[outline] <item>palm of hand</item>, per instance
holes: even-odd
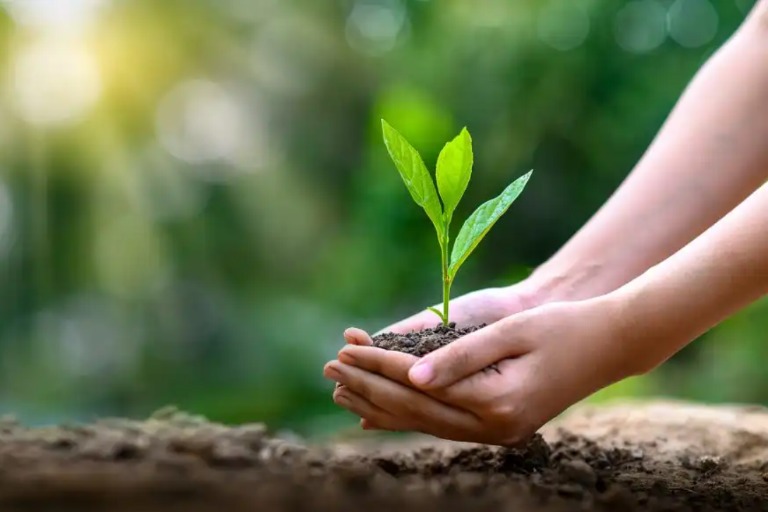
[[[469,293],[450,302],[451,321],[456,323],[458,327],[467,327],[494,323],[510,315],[529,309],[534,306],[533,302],[524,291],[521,285],[516,285],[511,287],[489,288]],[[389,332],[404,333],[421,330],[433,327],[438,324],[439,320],[434,313],[426,310],[381,330],[380,332]]]

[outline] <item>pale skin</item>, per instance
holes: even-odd
[[[517,444],[575,402],[618,380],[647,372],[730,315],[768,293],[768,184],[768,86],[768,0],[761,0],[739,30],[696,75],[651,146],[623,184],[588,223],[548,261],[523,282],[510,287],[481,290],[452,301],[452,319],[461,325],[486,323],[490,325],[420,359],[413,356],[370,347],[370,335],[356,328],[344,332],[348,343],[324,369],[325,376],[340,384],[334,393],[334,402],[360,416],[363,428],[421,432],[447,439],[505,445]],[[406,332],[436,325],[436,317],[424,311],[384,330]],[[500,372],[482,370],[496,363]]]

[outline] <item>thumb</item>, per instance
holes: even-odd
[[[523,346],[514,336],[508,321],[501,321],[469,334],[421,358],[409,371],[408,376],[413,385],[422,389],[436,389],[446,387],[487,368],[503,359],[524,354]]]

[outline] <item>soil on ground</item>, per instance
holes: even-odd
[[[88,425],[27,429],[10,420],[0,423],[0,511],[168,511],[203,512],[248,510],[313,511],[419,512],[465,510],[479,511],[640,510],[768,510],[768,411],[743,407],[710,407],[665,403],[627,404],[604,408],[579,408],[546,428],[525,448],[513,449],[444,442],[422,438],[394,439],[370,438],[315,445],[271,437],[263,425],[226,427],[168,409],[145,421],[105,420]]]
[[[92,424],[29,429],[10,419],[0,420],[0,511],[218,512],[223,511],[317,512],[334,511],[374,512],[489,511],[543,512],[566,511],[721,511],[768,510],[768,410],[754,407],[710,407],[671,402],[621,404],[602,408],[579,407],[547,426],[523,448],[506,448],[447,442],[424,437],[341,439],[321,445],[276,438],[261,424],[229,427],[167,408],[145,421],[106,419]],[[376,346],[422,356],[479,328],[458,330],[452,325],[406,335],[385,335],[375,338]]]

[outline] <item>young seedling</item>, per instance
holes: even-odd
[[[436,172],[437,189],[420,155],[405,138],[384,120],[382,120],[384,142],[391,157],[414,201],[423,208],[436,229],[441,253],[443,288],[443,311],[433,307],[427,308],[438,315],[445,326],[449,324],[450,290],[458,270],[493,226],[522,192],[531,175],[532,171],[514,181],[497,197],[483,204],[465,221],[450,251],[450,227],[454,212],[466,190],[472,173],[473,162],[472,139],[465,127],[458,136],[444,146],[438,158]]]

